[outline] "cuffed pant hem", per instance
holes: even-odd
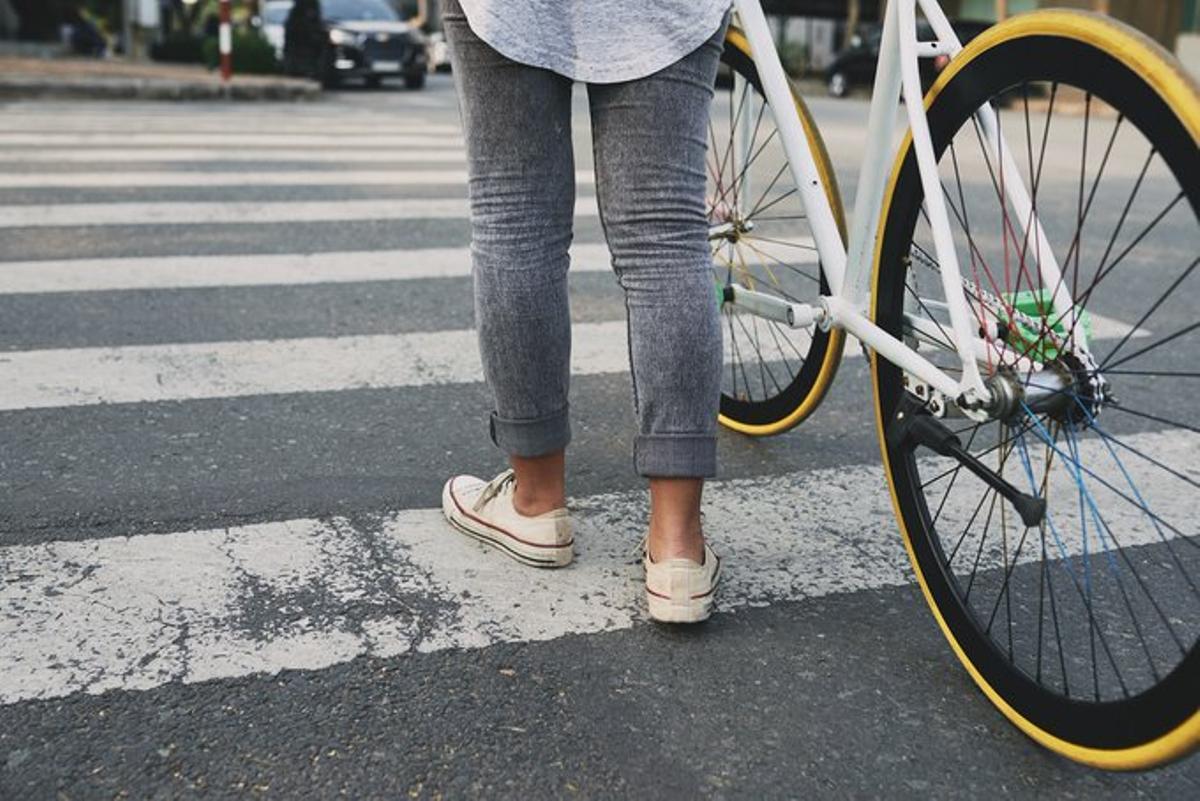
[[[564,407],[561,411],[545,417],[529,420],[511,420],[502,418],[492,412],[489,422],[489,431],[492,442],[508,455],[524,458],[538,457],[564,449],[570,441],[571,437],[568,408]]]
[[[717,438],[712,435],[671,434],[667,435],[638,435],[634,442],[634,466],[637,473],[644,477],[669,477],[710,478],[717,474]]]

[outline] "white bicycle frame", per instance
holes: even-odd
[[[943,55],[953,58],[963,47],[937,0],[888,0],[868,125],[868,138],[852,220],[848,247],[844,244],[798,113],[759,0],[735,0],[734,6],[752,52],[806,214],[832,292],[814,304],[794,304],[742,288],[735,289],[736,305],[798,327],[842,328],[879,355],[969,411],[985,407],[992,398],[978,364],[1000,359],[1019,370],[1036,371],[1039,367],[999,343],[982,340],[964,294],[960,267],[926,116],[918,59]],[[905,102],[940,271],[953,341],[962,369],[960,380],[949,375],[912,348],[875,325],[869,317],[869,287],[885,189],[893,162],[892,143],[897,102],[902,95]],[[1055,315],[1072,331],[1076,330],[1073,302],[1017,167],[999,129],[995,110],[988,104],[975,114],[991,153],[999,154],[999,167],[1007,177],[1003,189],[1025,236],[1038,248],[1039,276],[1043,286],[1054,287],[1051,303]],[[919,6],[938,40],[919,41],[916,20]],[[942,328],[937,322],[912,319],[913,328]],[[1085,339],[1075,347],[1087,349]]]

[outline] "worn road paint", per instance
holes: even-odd
[[[62,260],[54,261],[4,262],[0,268],[0,294],[109,291],[119,290],[314,284],[468,277],[471,269],[470,247],[399,250],[289,254],[189,256]],[[606,271],[611,269],[608,247],[597,244],[577,244],[571,247],[571,271]]]
[[[195,163],[228,161],[243,162],[365,162],[376,164],[395,162],[427,164],[437,162],[464,163],[466,158],[464,149],[441,147],[434,149],[355,149],[351,150],[278,148],[256,149],[190,148],[105,148],[19,151],[14,149],[0,150],[0,163],[10,162],[23,163],[39,162],[88,164],[115,162],[191,162]]]
[[[468,201],[464,198],[444,199],[393,199],[343,200],[333,204],[323,201],[284,201],[188,202],[40,204],[0,206],[0,228],[129,225],[261,224],[373,220],[468,219]],[[575,216],[594,217],[598,215],[595,197],[581,197],[576,201]]]
[[[465,169],[443,170],[326,170],[249,172],[224,170],[204,171],[189,170],[167,171],[96,171],[63,173],[7,174],[0,176],[0,189],[101,188],[172,188],[225,187],[229,188],[299,186],[465,186],[468,180]],[[580,170],[576,175],[577,185],[594,183],[594,173]]]
[[[319,669],[364,655],[388,656],[623,629],[644,619],[638,545],[646,517],[644,493],[628,492],[572,500],[577,529],[577,560],[570,568],[551,572],[526,568],[448,528],[437,509],[406,510],[383,518],[295,520],[218,529],[0,548],[0,703],[121,689],[144,690],[172,681],[194,682],[290,669]],[[909,583],[912,579],[895,526],[880,467],[853,467],[711,483],[705,494],[706,527],[724,561],[721,611]],[[1200,454],[1200,435],[1172,432],[1137,435],[1128,441],[1179,466],[1195,465]],[[1126,546],[1156,542],[1154,530],[1127,508],[1108,519]],[[1156,514],[1174,520],[1191,520],[1184,492],[1157,497]],[[984,553],[984,565],[1000,565],[999,553]],[[1094,439],[1087,447],[1103,458]]]

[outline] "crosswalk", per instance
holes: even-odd
[[[22,164],[29,163],[60,164],[64,163],[83,164],[106,163],[122,164],[144,162],[158,163],[179,162],[193,163],[216,158],[223,162],[251,162],[260,163],[283,162],[357,163],[368,162],[424,163],[436,162],[461,163],[465,157],[461,148],[439,146],[414,149],[402,148],[349,149],[289,148],[229,149],[217,147],[167,148],[152,150],[129,148],[112,148],[45,150],[41,149],[11,150],[0,152],[0,163]]]
[[[3,187],[18,189],[122,187],[196,187],[285,186],[461,186],[467,181],[466,170],[461,169],[380,170],[270,171],[266,172],[234,171],[171,171],[124,173],[110,172],[75,172],[63,174],[4,175]],[[586,185],[592,183],[593,175],[589,171],[576,174],[576,184]]]
[[[216,138],[221,148],[244,147],[292,147],[315,146],[333,149],[358,149],[362,147],[426,148],[431,147],[462,146],[461,136],[448,126],[431,126],[419,133],[361,134],[350,136],[346,134],[244,133],[239,132],[201,133],[148,133],[144,132],[106,133],[100,132],[78,133],[48,132],[26,133],[0,133],[0,147],[30,146],[47,147],[75,147],[198,146],[211,145]]]
[[[6,647],[0,654],[0,704],[119,689],[148,689],[173,681],[188,683],[289,669],[320,669],[365,655],[384,657],[626,629],[640,620],[640,568],[637,551],[644,500],[638,491],[576,498],[578,565],[566,572],[517,576],[503,557],[482,555],[471,541],[448,535],[439,509],[412,509],[382,517],[364,532],[344,518],[291,520],[204,530],[4,548],[0,564],[14,580],[0,588],[0,606],[20,613],[22,623],[4,632]],[[721,605],[726,613],[757,605],[901,585],[914,579],[889,538],[858,541],[862,529],[883,529],[891,508],[878,491],[884,479],[878,467],[855,466],[714,483],[706,497],[711,530],[744,532],[722,548],[728,567]],[[1200,437],[1157,433],[1138,436],[1130,443],[1184,461],[1200,449]],[[278,605],[255,625],[272,633],[266,639],[228,624],[244,616],[254,594],[271,596]],[[1109,518],[1110,525],[1135,532],[1122,543],[1127,547],[1158,542],[1155,531],[1137,525],[1141,514],[1130,507]],[[407,619],[388,614],[390,608],[414,597],[439,603]],[[1156,510],[1171,519],[1186,512],[1188,500],[1179,495]],[[991,553],[982,566],[1003,568],[1001,554]],[[811,528],[815,519],[831,519],[830,525]],[[385,567],[367,555],[385,554]]]
[[[375,526],[342,517],[264,519],[217,528],[167,530],[137,522],[103,536],[76,538],[68,524],[31,532],[20,518],[0,517],[0,705],[113,689],[146,690],[172,681],[196,682],[292,669],[321,669],[366,654],[379,656],[604,630],[639,619],[636,590],[626,580],[643,497],[628,492],[582,495],[575,500],[585,530],[590,510],[625,510],[626,528],[588,533],[578,569],[538,578],[525,615],[513,611],[513,599],[530,592],[530,577],[447,531],[432,503],[381,514]],[[4,116],[0,129],[0,230],[41,231],[34,243],[73,234],[83,243],[123,232],[117,258],[46,258],[38,252],[7,253],[0,265],[0,304],[17,311],[32,303],[53,317],[76,303],[111,305],[119,297],[188,304],[197,292],[310,288],[333,296],[371,286],[441,287],[437,304],[470,308],[470,248],[456,227],[452,246],[430,246],[403,226],[466,220],[464,153],[456,120],[448,114],[438,121],[355,112],[339,117],[286,110],[246,113],[231,127],[222,114],[199,109],[130,113],[116,107],[69,110],[34,108]],[[188,342],[130,319],[143,345],[113,345],[98,335],[82,347],[0,345],[0,415],[18,426],[30,416],[111,408],[187,410],[195,401],[278,400],[323,393],[354,396],[359,390],[475,386],[482,379],[474,331],[462,329],[373,334],[322,331],[311,337],[247,338],[236,330],[207,332],[203,342]],[[203,226],[218,236],[273,225],[284,232],[307,224],[391,220],[407,246],[297,252],[270,236],[212,254],[159,245],[154,256],[136,255],[165,226]],[[622,319],[577,322],[573,330],[576,374],[623,376],[628,360]],[[606,247],[586,238],[572,246],[573,275],[601,274],[610,270]],[[579,217],[596,217],[591,170],[579,169]],[[397,195],[376,200],[346,196],[353,187],[382,187]],[[348,630],[343,622],[364,597],[376,608]],[[186,194],[215,187],[228,193],[221,202]],[[250,609],[269,595],[279,602],[256,620]],[[176,192],[168,201],[128,194],[150,189]],[[308,587],[326,600],[282,600]],[[395,612],[403,604],[423,610],[429,620]],[[772,590],[766,585],[744,597],[754,603]],[[387,554],[386,566],[365,558],[366,551]],[[262,188],[274,193],[266,200],[249,196]],[[863,568],[862,581],[885,574]],[[272,470],[271,456],[263,454],[261,470]],[[304,187],[303,201],[288,197]]]
[[[0,276],[0,294],[70,292],[142,289],[176,289],[229,286],[256,286],[416,280],[434,278],[466,278],[470,273],[470,248],[414,248],[403,250],[203,256],[143,257],[6,262]],[[599,244],[578,244],[570,248],[574,273],[610,270],[608,248]]]
[[[0,516],[0,704],[209,681],[293,669],[320,670],[366,655],[382,657],[629,628],[642,619],[634,548],[646,513],[641,490],[579,493],[572,501],[580,523],[578,566],[552,575],[517,571],[502,557],[448,532],[432,497],[406,508],[300,518],[266,512],[211,528],[169,525],[213,509],[165,510],[153,521],[114,522],[104,536],[76,536],[66,518],[29,530],[21,517]],[[386,284],[412,290],[436,285],[434,297],[412,302],[470,308],[469,249],[462,233],[467,210],[461,138],[452,116],[399,122],[388,114],[355,109],[350,120],[316,111],[256,110],[245,118],[193,108],[129,112],[101,106],[74,113],[26,107],[0,120],[0,231],[37,229],[50,239],[128,236],[128,255],[114,258],[49,258],[6,251],[0,266],[0,305],[23,315],[55,315],[68,301],[102,306],[135,293],[147,304],[191,303],[198,292],[320,288],[337,302],[338,292]],[[140,344],[0,345],[0,418],[10,435],[38,415],[72,415],[84,451],[98,446],[102,412],[119,407],[187,417],[201,400],[217,403],[216,424],[237,399],[253,399],[266,409],[318,392],[353,400],[359,391],[478,386],[482,378],[473,330],[460,328],[386,333],[354,333],[352,303],[334,313],[312,307],[313,335],[272,338],[241,337],[236,323],[197,342],[180,341],[172,331],[140,331]],[[767,475],[715,482],[705,498],[710,530],[745,532],[722,542],[730,558],[722,604],[725,611],[911,582],[878,465],[796,471],[797,461],[780,460]],[[578,319],[573,326],[574,374],[628,379],[624,321]],[[297,252],[289,249],[288,232],[315,223],[382,221],[395,224],[409,245]],[[146,242],[162,253],[161,230],[209,225],[218,251],[137,255]],[[72,192],[165,188],[183,191],[228,187],[229,199],[78,199]],[[584,276],[609,271],[608,253],[599,241],[583,239],[573,246],[573,271]],[[9,468],[48,457],[68,466],[75,455],[12,452],[13,436],[0,459]],[[425,409],[429,438],[460,421],[461,409]],[[266,186],[281,194],[299,186],[322,194],[319,199],[253,199],[247,193]],[[589,171],[581,168],[578,218],[596,221]],[[404,196],[370,200],[344,195],[353,186],[391,186]],[[456,222],[447,246],[429,246],[423,225]],[[1097,337],[1124,337],[1128,324],[1097,317]],[[54,504],[57,478],[46,468],[34,489]],[[150,481],[163,463],[122,465],[114,452],[112,470],[136,469]],[[282,430],[263,449],[261,470],[272,471],[270,448],[297,432]],[[4,492],[31,491],[26,479],[0,479]],[[1187,437],[1172,441],[1184,460],[1198,445]],[[159,459],[191,459],[186,440]],[[337,317],[349,330],[321,330],[321,321]],[[22,319],[0,322],[0,336],[11,335]],[[33,190],[56,193],[54,201],[20,194]],[[265,225],[280,226],[280,233],[249,233]],[[117,322],[138,332],[137,318]],[[438,111],[427,97],[414,105]]]

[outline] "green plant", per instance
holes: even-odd
[[[256,32],[235,32],[232,38],[232,69],[235,74],[275,74],[281,72],[281,67],[275,55],[274,49],[266,39]],[[219,52],[217,38],[207,38],[203,44],[203,59],[205,64],[214,69],[219,65]]]
[[[779,49],[780,60],[786,72],[793,77],[803,77],[808,69],[808,50],[806,44],[795,42],[785,42]]]
[[[161,41],[152,45],[150,51],[151,58],[157,61],[177,63],[201,63],[205,61],[204,46],[204,39],[185,33],[177,32],[169,35]]]

